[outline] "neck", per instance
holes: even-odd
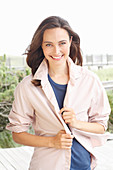
[[[65,63],[64,64],[55,66],[49,65],[49,74],[51,77],[55,77],[59,76],[68,75],[69,71],[68,69],[68,65],[67,62]]]

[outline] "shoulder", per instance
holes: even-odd
[[[21,82],[19,82],[15,90],[16,91],[21,91],[25,93],[27,91],[29,91],[27,90],[33,86],[32,82],[31,84],[32,79],[32,75],[27,75],[29,76],[24,77]]]
[[[82,78],[86,78],[85,77],[93,80],[97,80],[100,81],[98,76],[92,71],[91,71],[87,68],[83,66],[81,66],[75,65],[76,68]]]
[[[73,62],[70,58],[69,60],[70,66],[70,70],[73,77],[74,75],[75,80],[77,78],[82,78],[83,79],[88,78],[90,80],[94,80],[92,81],[99,80],[98,76],[93,72],[91,71],[87,68],[86,67],[77,65],[74,63]]]
[[[21,82],[20,83],[20,84],[25,85],[30,85],[33,77],[32,74],[29,75],[23,78]]]
[[[99,80],[99,77],[92,71],[84,67],[81,67],[81,71],[83,76],[88,76],[90,78],[95,80]]]
[[[97,75],[96,76],[96,72],[95,74],[94,72],[89,70],[86,68],[82,66],[75,66],[78,71],[80,75],[79,77],[82,82],[82,83],[86,83],[88,86],[88,84],[93,87],[97,88],[101,89],[99,88],[104,88],[101,81]]]

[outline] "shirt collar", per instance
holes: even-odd
[[[48,74],[48,66],[46,58],[44,58],[37,70],[34,75],[33,78],[34,79],[42,80],[42,79],[45,74]]]
[[[71,59],[69,56],[67,60],[69,68],[70,82],[73,84],[75,84],[75,80],[79,78],[80,76],[81,78],[81,66],[77,66],[77,65],[73,63],[72,59]],[[47,78],[48,70],[48,64],[46,58],[44,58],[36,72],[34,76],[33,75],[33,79],[36,79],[41,80]]]
[[[82,72],[81,71],[82,67],[75,64],[69,56],[67,61],[68,61],[69,70],[70,80],[70,81],[72,84],[73,86],[75,83],[76,79],[80,78],[82,74],[81,75]]]

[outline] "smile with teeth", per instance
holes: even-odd
[[[59,59],[63,57],[63,55],[56,57],[55,56],[51,56],[51,58],[59,60],[57,59]]]

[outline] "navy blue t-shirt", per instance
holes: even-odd
[[[90,154],[75,138],[73,138],[73,141],[71,149],[71,165],[70,170],[91,170],[90,163],[91,163],[91,159]],[[56,97],[60,110],[63,106],[63,104],[67,88],[67,85],[63,85],[55,83],[48,74],[48,79],[52,87]]]

